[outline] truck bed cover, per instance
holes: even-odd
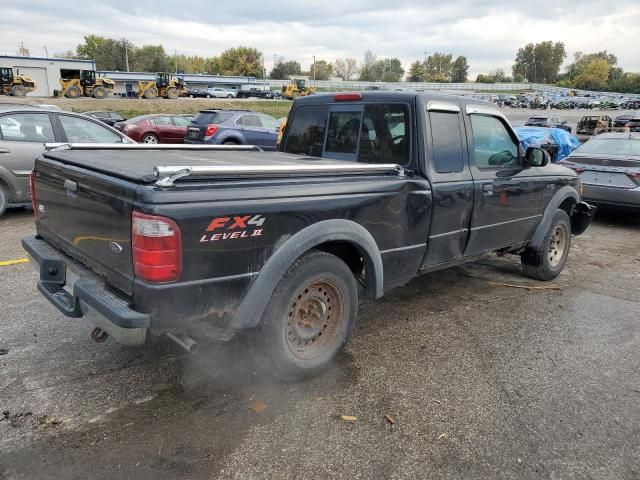
[[[142,184],[154,183],[158,180],[157,167],[186,168],[194,167],[194,174],[216,176],[234,177],[234,171],[238,175],[245,175],[254,167],[257,174],[268,176],[292,175],[298,173],[304,175],[322,172],[309,171],[310,166],[318,167],[325,174],[337,173],[346,174],[398,173],[401,168],[395,165],[375,165],[303,156],[278,152],[267,152],[247,150],[199,150],[175,148],[130,149],[72,149],[52,150],[44,153],[43,157],[59,162],[92,170],[99,173]],[[267,167],[272,168],[273,172],[265,171]],[[207,166],[212,170],[207,175]]]

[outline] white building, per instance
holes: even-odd
[[[20,74],[32,77],[36,84],[36,89],[28,94],[28,96],[52,96],[55,90],[60,88],[59,80],[64,76],[68,78],[77,77],[79,70],[95,70],[95,62],[92,60],[82,60],[54,58],[27,57],[21,56],[0,56],[0,67],[10,67],[14,69],[14,75]]]

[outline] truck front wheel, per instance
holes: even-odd
[[[326,367],[345,344],[350,334],[357,315],[358,297],[356,281],[348,266],[336,256],[320,251],[310,251],[299,258],[290,266],[277,285],[263,316],[258,337],[274,375],[284,381],[297,381],[314,374]]]
[[[555,213],[541,246],[537,247],[527,247],[521,256],[523,271],[526,276],[545,281],[551,280],[558,276],[563,269],[569,252],[571,241],[571,223],[568,214],[563,210],[559,209]]]

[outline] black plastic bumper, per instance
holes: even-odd
[[[22,246],[28,254],[39,266],[40,277],[37,286],[38,290],[59,310],[68,317],[77,318],[83,317],[88,306],[115,326],[121,328],[127,329],[150,328],[150,315],[138,312],[132,309],[125,300],[107,288],[103,281],[92,272],[54,248],[44,240],[35,236],[30,236],[22,238]],[[68,292],[64,287],[66,282],[66,272],[67,268],[71,269],[78,278],[73,285],[73,293]]]
[[[583,233],[591,223],[598,208],[583,201],[578,203],[575,207],[571,217],[571,229],[573,235],[579,235]]]

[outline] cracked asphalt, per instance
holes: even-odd
[[[8,351],[0,357],[0,479],[289,479],[359,478],[502,479],[639,479],[640,475],[640,217],[603,212],[584,235],[574,238],[567,268],[554,283],[559,290],[515,288],[503,285],[545,286],[520,275],[517,258],[489,256],[479,262],[420,277],[373,303],[362,304],[354,335],[334,365],[318,377],[299,384],[279,384],[262,371],[249,346],[238,340],[188,356],[162,340],[138,349],[122,347],[111,341],[96,345],[85,322],[63,317],[36,292],[36,273],[28,263],[0,267],[0,348]],[[30,212],[14,209],[0,219],[0,261],[23,256],[18,238],[34,231]],[[259,414],[248,408],[257,399],[268,407]],[[354,423],[342,422],[340,415],[357,416]]]

